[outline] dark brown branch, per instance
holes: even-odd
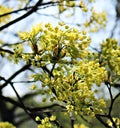
[[[10,82],[10,84],[16,95],[20,103],[21,104],[24,111],[31,119],[37,123],[35,120],[34,116],[33,116],[24,104],[22,99],[21,98],[13,85],[14,84]]]
[[[40,67],[46,72],[48,73],[50,77],[54,77],[50,70],[45,66]]]
[[[104,121],[103,120],[101,117],[102,115],[97,114],[95,115],[96,117],[101,123],[102,124],[107,128],[113,128],[111,127]]]
[[[17,13],[21,11],[26,11],[34,7],[35,6],[28,6],[30,7],[25,7],[21,9],[19,9],[9,12],[5,13],[0,15],[0,17],[2,17],[12,14]],[[48,2],[46,3],[41,3],[40,6],[43,6],[47,5],[47,7],[48,7],[55,4],[59,2]],[[42,8],[37,8],[40,9],[44,9]],[[48,5],[49,5],[50,6],[48,6]],[[46,7],[44,7],[44,8],[45,8]]]
[[[71,112],[70,111],[69,116],[70,116],[71,128],[74,128],[74,124],[75,120],[73,116],[73,113]]]
[[[36,81],[32,80],[34,81],[13,81],[13,83],[34,83]]]
[[[31,7],[27,7],[20,9],[19,9],[9,12],[5,13],[0,15],[0,17],[3,17],[14,13],[18,13],[18,12],[27,10],[33,8],[33,6],[29,6]]]
[[[106,117],[104,118],[110,119],[111,122],[114,128],[118,127],[116,125],[116,124],[113,119],[111,115],[112,109],[113,111],[113,106],[115,101],[120,95],[120,93],[118,93],[113,99],[112,91],[111,90],[111,86],[109,82],[107,80],[105,83],[108,89],[110,96],[111,102],[109,108],[108,114],[106,115],[104,115],[96,114],[96,118],[106,127],[109,128],[113,128],[109,126],[106,125],[108,125],[102,118],[102,117]]]
[[[18,75],[24,71],[28,69],[29,69],[30,65],[30,64],[24,66],[23,67],[14,73],[11,77],[6,80],[3,80],[6,82],[4,84],[0,86],[0,90],[1,90],[5,87]]]
[[[120,18],[120,0],[117,0],[116,8],[117,18]]]
[[[113,107],[114,101],[115,101],[113,97],[111,89],[111,85],[110,84],[106,84],[109,92],[111,101],[109,109],[108,116],[112,123],[115,128],[116,128],[116,126],[115,122],[114,122],[112,117],[111,114]]]
[[[39,0],[33,8],[23,15],[10,22],[6,24],[1,27],[0,26],[0,31],[18,22],[19,21],[23,20],[24,19],[33,13],[38,9],[38,6],[40,6],[43,0]]]
[[[120,91],[114,98],[113,100],[115,101],[120,95]]]
[[[28,115],[28,112],[21,98],[13,85],[14,84],[10,82],[10,84],[18,99],[24,110]]]
[[[14,54],[15,53],[7,49],[0,48],[0,51],[5,52],[10,54]]]
[[[111,90],[111,85],[110,84],[106,84],[110,95],[111,103],[109,110],[109,115],[111,115],[111,113],[113,105],[113,98]]]
[[[58,104],[53,104],[51,105],[42,107],[38,107],[32,108],[26,106],[26,110],[27,110],[31,113],[42,113],[55,112],[66,112],[67,111],[65,107]],[[12,99],[11,98],[0,95],[0,99],[6,102],[8,102],[15,106],[15,108],[18,107],[23,109],[23,105]],[[55,107],[59,107],[62,109],[60,110],[61,109],[57,110],[53,109],[53,110],[51,109]],[[21,98],[22,100],[24,99],[22,98]]]
[[[23,15],[10,22],[6,24],[1,27],[0,26],[0,30],[2,30],[10,26],[15,23],[20,21],[20,20],[24,19],[30,15],[35,12],[39,9],[43,9],[51,6],[57,6],[55,5],[64,6],[66,5],[61,4],[57,1],[58,2],[52,2],[42,3],[43,0],[39,0],[39,1],[36,5],[32,7],[32,6],[30,7],[26,7],[22,9],[16,10],[11,12],[5,13],[7,14],[0,15],[0,17],[14,13],[25,10],[28,10],[30,8],[32,9]],[[83,7],[80,6],[75,6],[81,8]],[[45,6],[41,8],[38,7],[41,6]],[[68,5],[66,6],[71,7],[73,6],[68,6]]]

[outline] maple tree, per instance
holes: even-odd
[[[20,108],[30,117],[26,119],[31,119],[36,123],[38,128],[65,128],[64,124],[59,120],[58,112],[70,118],[70,122],[69,127],[74,128],[86,128],[91,127],[92,124],[89,122],[89,118],[97,118],[105,127],[110,128],[118,128],[120,125],[120,117],[114,117],[112,114],[114,102],[118,99],[120,95],[119,90],[113,97],[112,89],[120,86],[118,83],[120,78],[120,47],[117,39],[112,38],[108,38],[100,44],[100,51],[95,49],[91,50],[89,47],[91,42],[91,38],[88,33],[91,32],[96,32],[102,29],[106,26],[107,16],[104,11],[98,12],[91,6],[94,0],[86,0],[86,2],[79,0],[53,0],[46,2],[39,0],[35,3],[31,0],[18,0],[16,3],[16,8],[3,5],[0,5],[0,32],[4,34],[4,30],[17,23],[43,8],[47,8],[50,6],[56,6],[58,10],[59,15],[61,15],[68,11],[72,9],[73,13],[69,13],[69,17],[75,15],[75,9],[79,8],[82,13],[90,13],[89,19],[85,20],[82,25],[76,24],[77,26],[82,28],[82,31],[64,22],[59,20],[57,25],[50,23],[39,23],[33,26],[31,26],[31,30],[27,31],[18,31],[15,35],[20,40],[16,43],[7,43],[1,39],[0,42],[0,48],[1,60],[5,59],[9,61],[9,63],[15,63],[16,65],[20,65],[19,69],[15,72],[8,78],[5,78],[5,76],[0,76],[0,82],[1,80],[0,89],[0,105],[1,117],[3,121],[9,121],[7,122],[1,122],[0,127],[3,128],[9,127],[13,128],[20,124],[14,118],[14,113],[16,108]],[[107,87],[111,102],[107,112],[105,111],[106,103],[104,98],[97,98],[95,95],[103,84]],[[31,93],[21,96],[20,96],[15,87],[17,82],[21,84],[25,83],[30,86]],[[16,95],[17,100],[11,97],[7,97],[3,95],[3,90],[6,86],[10,85],[14,91]],[[25,81],[15,81],[15,78],[24,72],[28,72],[29,78],[25,77]],[[34,105],[27,104],[25,101],[35,97],[35,96],[40,97],[41,101],[40,102],[33,99]],[[22,10],[27,12],[21,15],[15,19],[12,19],[12,14],[21,12]],[[78,116],[82,118],[88,125],[79,122],[77,119]],[[11,108],[7,108],[7,103],[13,104]],[[92,90],[95,84],[98,88],[98,89]],[[11,118],[7,118],[10,114]]]

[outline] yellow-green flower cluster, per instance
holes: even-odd
[[[84,2],[83,0],[80,0],[79,6],[83,12],[87,12],[88,10],[87,6]]]
[[[77,65],[76,68],[78,69],[76,69],[79,75],[82,76],[82,80],[86,82],[84,83],[89,86],[91,86],[93,82],[94,83],[97,85],[99,85],[104,81],[106,74],[107,76],[107,73],[104,67],[100,67],[99,63],[95,61],[91,61],[85,60],[85,63],[84,61],[80,61]]]
[[[31,90],[35,90],[37,88],[36,85],[37,84],[32,84],[30,87]]]
[[[33,80],[39,80],[43,82],[43,87],[48,86],[51,90],[51,91],[55,90],[55,95],[57,96],[53,98],[56,100],[57,100],[69,103],[66,106],[68,112],[74,111],[77,112],[82,112],[87,115],[91,115],[92,116],[99,112],[100,112],[101,114],[102,110],[98,108],[103,107],[105,107],[105,102],[102,100],[96,100],[92,91],[91,88],[93,84],[94,83],[98,85],[99,85],[103,82],[106,77],[107,74],[106,73],[105,68],[101,67],[100,66],[97,62],[91,61],[89,62],[85,61],[81,61],[77,63],[79,64],[73,66],[73,68],[68,66],[68,69],[67,67],[63,65],[56,68],[53,71],[54,78],[52,79],[50,79],[48,75],[44,73],[44,74],[39,75],[39,74],[34,75],[31,77],[35,79]],[[90,106],[92,106],[92,110],[94,111],[91,111]],[[53,99],[52,97],[51,102]]]
[[[62,13],[67,10],[71,7],[75,7],[75,1],[71,1],[59,0],[59,6],[58,4],[59,13]],[[57,0],[53,0],[55,1]]]
[[[35,82],[36,81],[41,81],[42,87],[46,87],[47,86],[50,90],[49,89],[49,93],[53,94],[51,101],[56,100],[67,103],[66,104],[66,108],[68,112],[75,111],[76,113],[81,112],[85,113],[83,114],[94,116],[96,112],[97,113],[102,111],[99,109],[104,103],[103,102],[98,100],[94,97],[94,93],[91,89],[93,84],[95,84],[99,86],[105,79],[107,74],[104,68],[100,66],[97,60],[95,61],[91,59],[89,59],[88,55],[90,56],[93,54],[87,49],[91,40],[90,39],[87,35],[85,31],[79,32],[77,29],[69,27],[69,26],[62,22],[58,22],[58,26],[53,27],[50,23],[45,24],[43,27],[40,25],[36,27],[33,27],[31,31],[26,33],[27,32],[19,33],[20,37],[25,41],[27,41],[31,48],[31,43],[34,47],[34,51],[33,48],[30,53],[24,53],[18,52],[21,54],[23,61],[24,59],[27,63],[31,63],[33,66],[41,68],[50,65],[54,65],[53,69],[48,68],[48,72],[44,72],[44,68],[43,71],[42,70],[40,74],[34,74],[30,77],[33,78]],[[92,105],[92,111],[90,108]]]
[[[60,3],[58,7],[59,7],[59,12],[61,13],[65,11],[66,10],[67,10],[72,7],[80,7],[83,12],[87,12],[88,10],[87,5],[84,0],[80,0],[76,2],[75,0],[70,1],[68,0],[69,1],[65,0],[59,0],[59,4]],[[95,2],[95,0],[87,0],[89,1],[85,1],[88,2]],[[57,0],[53,0],[55,1]]]
[[[11,124],[12,123],[6,122],[0,122],[0,128],[17,128]]]
[[[102,62],[102,65],[106,66],[107,70],[111,71],[114,75],[118,75],[119,77],[120,73],[120,46],[118,45],[118,41],[115,39],[111,39],[109,38],[104,41],[103,42],[101,45],[101,58],[100,58]]]
[[[49,117],[46,117],[43,119],[38,118],[40,117],[36,117],[36,121],[41,121],[41,124],[38,125],[38,128],[57,128],[57,126],[55,126],[55,125],[50,122],[52,122],[56,120],[56,116],[52,115],[49,119]]]
[[[35,26],[33,26],[30,32],[21,32],[17,33],[20,35],[18,36],[22,38],[20,39],[27,40],[33,40],[36,35],[37,37],[37,34],[41,32],[42,28],[42,24],[40,24],[42,23],[38,24]]]
[[[24,51],[24,45],[22,44],[17,44],[12,46],[13,51],[11,50],[13,53],[14,54],[5,54],[7,59],[12,62],[16,63],[17,64],[20,60]],[[10,47],[11,49],[11,46]],[[6,52],[5,51],[5,53],[6,53]]]
[[[94,8],[92,8],[92,14],[90,20],[85,22],[84,25],[86,27],[88,27],[91,32],[95,32],[101,29],[102,27],[103,29],[106,25],[107,17],[106,18],[106,13],[103,11],[99,13],[100,12],[96,12]]]
[[[81,0],[76,1],[74,0],[71,1],[67,0],[57,0],[59,1],[53,0],[54,2],[58,2],[58,9],[60,14],[64,12],[69,10],[69,9],[74,11],[70,14],[68,14],[68,18],[69,16],[73,16],[75,13],[75,9],[79,8],[78,7],[83,11],[81,12],[86,12],[90,11],[91,13],[91,17],[89,19],[85,20],[84,25],[84,27],[87,27],[90,32],[95,32],[99,30],[104,28],[106,26],[107,18],[105,11],[100,12],[96,12],[94,8],[93,7],[89,8],[88,9],[88,4],[92,4],[90,3],[97,1],[95,0],[85,0],[87,1]]]
[[[17,63],[18,63],[22,53],[23,53],[24,49],[22,44],[17,44],[19,45],[15,45],[14,48],[14,55],[12,57],[14,58],[12,58],[16,64]]]
[[[84,4],[86,3],[82,0],[77,1],[73,0],[72,1],[66,0],[59,0],[56,2],[59,2],[58,7],[59,13],[63,13],[65,11],[69,9],[74,9],[72,10],[76,9],[73,7],[77,7],[82,8],[80,9],[84,12],[87,12],[88,11],[87,4]],[[87,0],[90,2],[94,2],[94,0]],[[55,2],[57,1],[55,0],[51,0]]]
[[[12,8],[9,8],[2,5],[0,5],[0,15],[7,13],[12,11]],[[5,15],[7,16],[0,17],[0,25],[7,22],[11,17],[11,15]]]
[[[54,63],[55,61],[59,61],[60,63],[64,63],[65,61],[64,57],[74,58],[70,60],[72,60],[78,58],[83,58],[89,54],[87,53],[89,53],[87,49],[89,44],[91,41],[91,40],[87,35],[85,31],[79,32],[77,29],[69,27],[69,26],[62,22],[60,22],[59,21],[58,26],[53,26],[49,23],[48,23],[43,26],[40,24],[36,26],[33,27],[30,32],[19,32],[19,35],[21,39],[28,42],[28,44],[31,48],[31,50],[33,54],[23,54],[21,55],[22,57],[26,62],[31,61],[31,64],[39,67],[40,65],[44,65],[47,63]],[[35,54],[37,55],[32,55]]]

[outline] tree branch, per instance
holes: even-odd
[[[0,95],[0,99],[6,102],[12,103],[11,104],[16,106],[22,108],[22,105],[12,99],[11,98]]]
[[[103,115],[97,114],[95,115],[96,117],[101,123],[102,124],[107,128],[113,128],[111,127],[104,121],[103,120],[101,117]],[[104,115],[104,117],[108,117],[106,116]]]
[[[17,13],[21,11],[26,11],[34,7],[35,6],[31,6],[27,7],[28,6],[25,7],[20,9],[14,10],[10,12],[5,13],[0,15],[0,17],[2,17],[12,14]],[[47,7],[50,7],[48,5],[53,5],[59,3],[57,2],[52,2],[42,3],[42,1],[40,5],[43,6],[47,5]],[[37,9],[41,9],[43,8],[39,8]]]
[[[22,20],[23,19],[24,19],[30,15],[37,10],[38,6],[40,6],[43,0],[39,0],[33,8],[23,15],[10,22],[6,24],[1,27],[0,26],[0,31],[16,23],[17,22]]]
[[[5,83],[0,86],[0,90],[1,90],[8,85],[11,81],[13,79],[18,75],[24,71],[28,69],[29,69],[30,65],[30,64],[24,66],[23,67],[14,73],[11,77],[6,80],[4,78]]]
[[[1,53],[2,52],[5,52],[10,54],[14,54],[15,53],[7,49],[0,48]]]

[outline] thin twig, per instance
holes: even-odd
[[[17,71],[10,77],[6,80],[5,79],[5,83],[0,86],[0,90],[1,90],[9,84],[10,84],[11,81],[18,75],[24,71],[28,69],[29,69],[30,65],[30,64],[23,66],[22,68]]]
[[[2,17],[12,14],[17,13],[22,11],[26,11],[34,7],[35,6],[31,6],[27,7],[28,6],[25,7],[20,9],[14,10],[10,12],[5,13],[0,15],[0,17]],[[52,5],[59,3],[57,2],[48,2],[44,3],[40,3],[42,4],[39,6],[45,6],[46,5],[48,7]],[[37,9],[43,9],[43,7],[40,7],[40,8]],[[44,7],[44,8],[45,8],[46,7]]]
[[[107,128],[111,128],[112,127],[108,125],[101,117],[101,115],[97,114],[95,115],[96,117],[101,123],[102,124]]]
[[[1,52],[5,52],[10,54],[14,54],[14,52],[10,50],[1,48],[0,49]]]
[[[114,122],[112,117],[111,114],[113,107],[114,102],[112,93],[111,89],[111,85],[110,84],[106,84],[109,92],[111,101],[109,109],[108,116],[112,123],[115,128],[116,126],[115,122]]]

